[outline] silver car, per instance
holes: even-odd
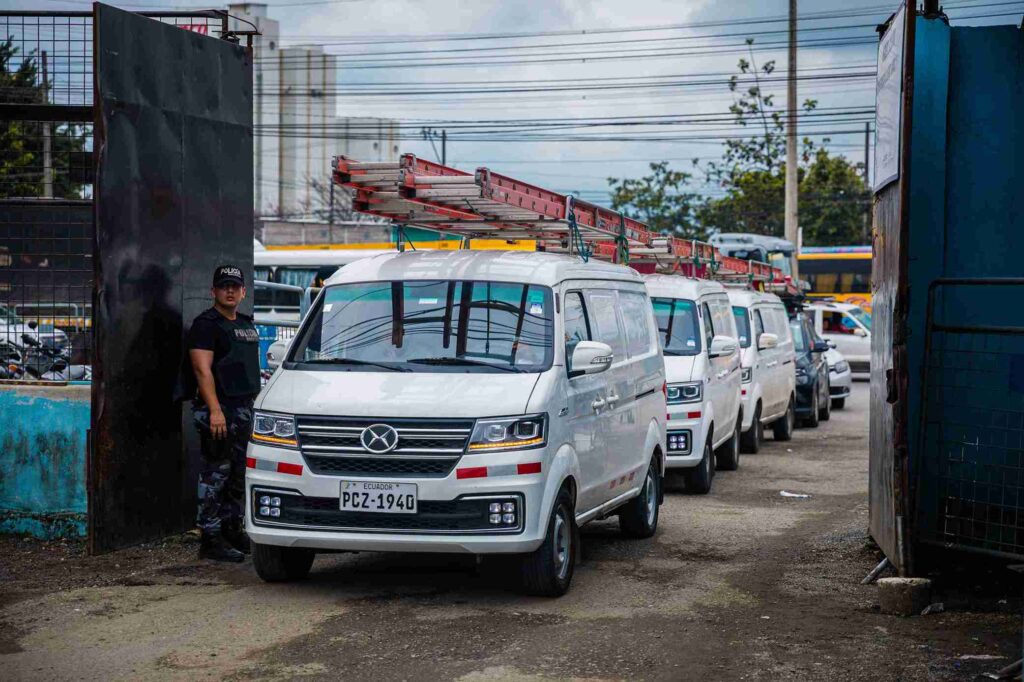
[[[829,370],[831,405],[833,409],[844,409],[846,399],[850,396],[852,385],[852,373],[849,364],[841,353],[833,346],[825,355]]]

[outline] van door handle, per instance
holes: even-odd
[[[592,407],[595,411],[599,411],[603,407],[606,405],[606,400],[602,398],[596,398],[592,403]]]

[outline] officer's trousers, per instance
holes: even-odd
[[[227,436],[221,439],[214,439],[210,429],[210,414],[207,406],[198,406],[193,409],[194,423],[200,436],[202,457],[198,488],[198,503],[197,524],[204,534],[217,534],[224,528],[238,528],[242,524],[245,505],[245,487],[246,449],[251,429],[252,412],[251,405],[233,407],[222,407],[227,425]]]

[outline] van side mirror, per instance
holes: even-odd
[[[811,348],[811,353],[824,353],[830,350],[829,344],[823,340],[819,340],[815,340]]]
[[[758,349],[763,350],[772,349],[778,347],[778,337],[776,334],[765,332],[758,337]]]
[[[267,366],[272,370],[276,370],[280,365],[287,353],[291,339],[278,340],[271,344],[266,353]]]
[[[709,357],[713,358],[718,357],[731,355],[736,352],[737,346],[737,341],[733,337],[722,335],[715,335],[709,349]]]
[[[861,337],[866,337],[868,336],[868,332],[864,329],[860,327],[858,327],[854,329],[854,335]]]
[[[575,347],[572,354],[569,376],[571,378],[588,374],[595,374],[607,371],[613,362],[613,351],[609,345],[601,342],[589,341],[580,341]]]
[[[826,341],[830,349],[836,349],[837,345],[835,341],[830,339],[827,339]]]

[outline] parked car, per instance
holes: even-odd
[[[662,495],[666,411],[665,372],[649,298],[639,274],[629,268],[548,253],[479,251],[423,251],[363,258],[330,277],[256,404],[247,473],[247,526],[257,573],[266,581],[294,580],[307,575],[316,552],[341,550],[521,555],[523,581],[528,592],[556,597],[568,590],[579,553],[579,525],[616,514],[624,534],[648,538],[656,532]]]
[[[668,386],[667,468],[683,470],[687,491],[703,495],[710,491],[715,469],[735,470],[739,466],[741,413],[740,388],[740,362],[735,322],[725,289],[720,283],[671,275],[649,275],[644,278],[653,306],[660,341],[664,355]]]
[[[854,379],[870,379],[871,333],[871,315],[858,306],[844,303],[828,302],[816,302],[805,307],[805,311],[812,320],[816,333],[827,341],[834,342],[837,350],[841,352],[850,365]]]
[[[831,347],[825,354],[826,361],[829,369],[829,384],[832,409],[843,409],[847,398],[851,395],[852,387],[852,375],[849,364],[838,350]]]
[[[814,428],[818,426],[819,421],[830,419],[831,407],[828,367],[825,355],[829,349],[827,342],[816,335],[809,314],[801,312],[790,319],[790,326],[794,344],[796,385],[796,413],[803,426]]]
[[[764,426],[772,426],[778,440],[789,440],[795,418],[795,381],[793,341],[784,304],[777,296],[744,288],[728,287],[728,294],[737,329],[741,363],[741,398],[742,406],[741,447],[744,452],[755,453],[760,449]]]

